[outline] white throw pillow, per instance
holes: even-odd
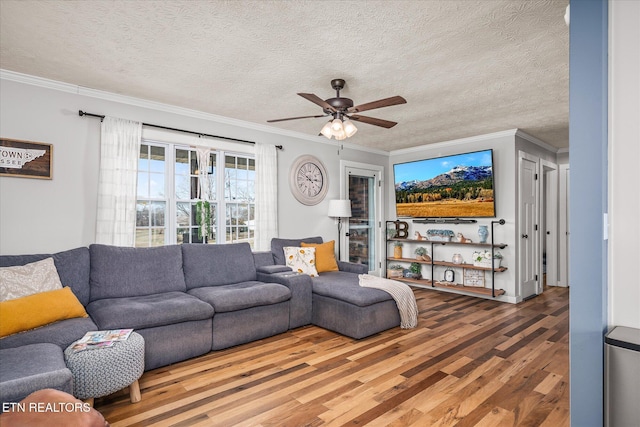
[[[62,286],[53,258],[47,258],[43,260],[19,266],[4,267],[0,268],[0,301],[5,301],[23,297],[47,291],[62,289]]]
[[[284,252],[286,265],[291,268],[296,272],[304,274],[307,274],[312,277],[319,276],[315,264],[315,253],[316,249],[312,247],[284,247]]]

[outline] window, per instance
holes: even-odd
[[[143,247],[187,243],[218,243],[249,242],[253,247],[254,239],[255,188],[255,160],[251,155],[231,153],[213,149],[209,153],[210,158],[208,207],[198,199],[198,172],[196,150],[181,145],[157,143],[145,140],[141,145],[138,176],[136,247]],[[199,222],[200,217],[208,219],[210,230],[206,236],[201,236]],[[164,219],[175,218],[175,221]]]
[[[138,166],[137,200],[136,211],[136,234],[135,243],[137,247],[157,246],[165,244],[166,236],[165,220],[167,211],[166,188],[166,164],[165,147],[141,144]]]

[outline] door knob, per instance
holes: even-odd
[[[522,234],[522,238],[526,238],[524,239],[528,238],[528,234]]]

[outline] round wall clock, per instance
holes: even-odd
[[[321,202],[324,198],[328,190],[328,178],[326,170],[321,161],[315,157],[310,155],[302,155],[293,162],[290,172],[290,186],[292,193],[297,200],[303,204],[308,205],[315,205]]]

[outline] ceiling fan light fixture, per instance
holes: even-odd
[[[334,134],[336,134],[339,132],[344,132],[344,129],[342,120],[339,118],[335,118],[332,122],[331,128]]]
[[[326,138],[331,139],[332,135],[332,121],[328,121],[323,127],[320,132],[320,133],[326,137]]]
[[[351,120],[347,120],[343,123],[344,131],[345,133],[347,138],[352,137],[358,130]]]
[[[334,133],[334,136],[336,140],[340,141],[345,139],[348,137],[344,131],[338,133]]]

